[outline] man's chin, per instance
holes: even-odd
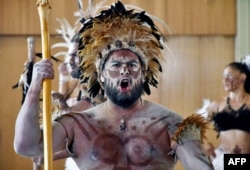
[[[125,90],[122,91],[121,92],[120,90],[119,95],[126,97],[130,97],[131,95],[131,91]]]

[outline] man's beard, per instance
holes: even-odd
[[[105,91],[105,92],[108,98],[114,103],[119,106],[123,108],[128,108],[134,104],[141,96],[143,93],[143,83],[141,82],[137,84],[136,84],[134,88],[132,88],[132,91],[128,93],[121,93],[118,89],[113,87],[108,82],[107,84],[106,79],[104,83]]]

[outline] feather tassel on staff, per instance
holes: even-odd
[[[51,80],[47,79],[46,78],[43,82],[43,124],[44,130],[43,134],[44,138],[44,169],[47,170],[52,170],[52,161],[53,157],[52,150],[52,137],[51,108]],[[50,54],[49,36],[48,25],[48,17],[49,11],[51,8],[49,2],[49,0],[37,0],[37,6],[39,14],[40,21],[41,31],[42,49],[43,59],[49,59],[51,55]]]
[[[36,58],[35,49],[35,41],[34,37],[29,37],[27,38],[28,50],[28,59],[25,63],[24,65],[24,69],[18,81],[15,85],[12,86],[12,89],[18,88],[22,88],[22,99],[21,103],[22,105],[26,97],[27,92],[29,88],[29,86],[31,82],[32,76],[33,66],[35,62],[35,56]]]

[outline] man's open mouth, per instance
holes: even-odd
[[[122,79],[120,83],[120,87],[122,92],[127,92],[128,90],[129,83],[129,79],[127,78],[123,78],[125,79]]]

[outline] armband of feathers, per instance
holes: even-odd
[[[206,119],[200,115],[198,114],[194,114],[183,120],[183,121],[179,126],[177,130],[172,138],[173,143],[179,144],[183,144],[190,141],[195,140],[197,140],[203,142],[203,141],[206,137],[205,138],[205,133],[208,128],[208,123]]]

